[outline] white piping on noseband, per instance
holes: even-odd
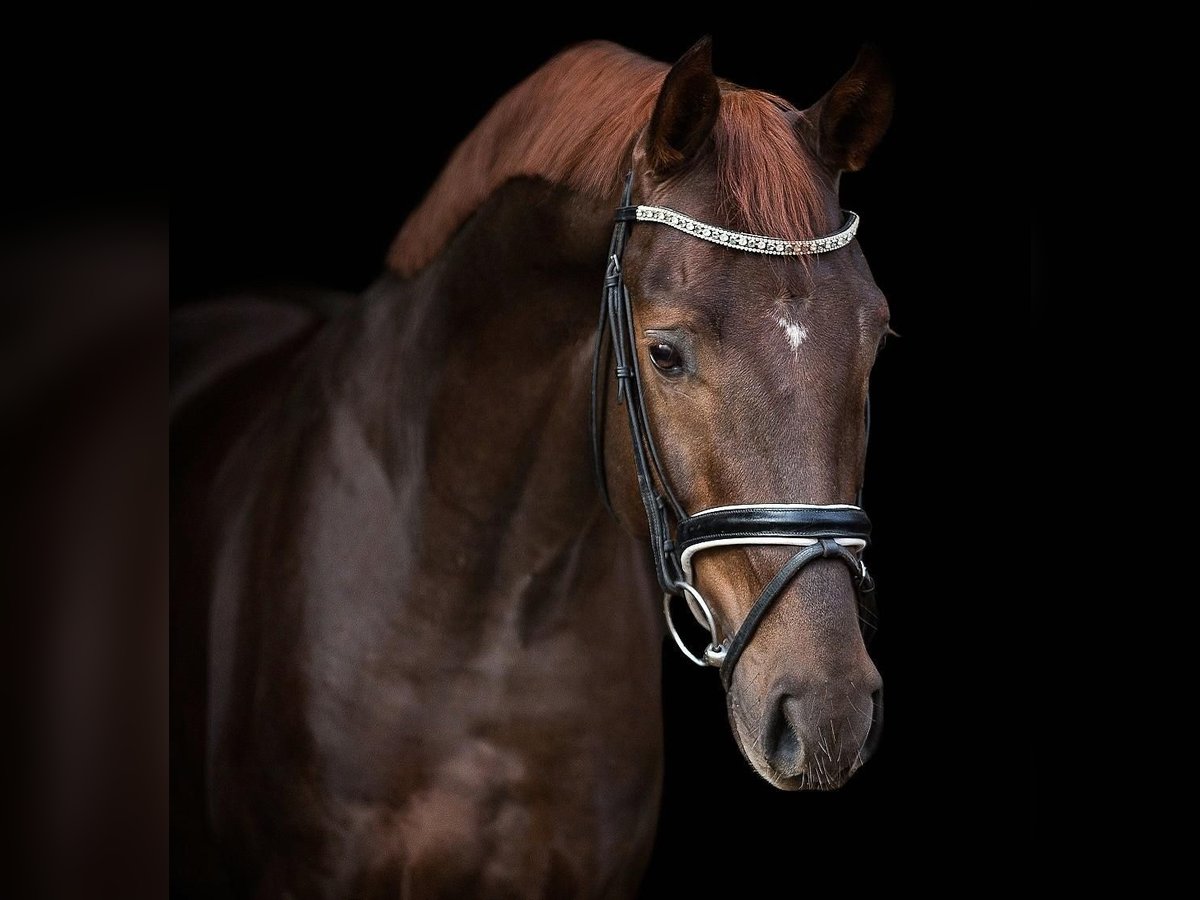
[[[702,542],[689,546],[681,555],[681,563],[687,583],[694,585],[694,578],[691,563],[691,557],[701,551],[717,547],[739,545],[790,546],[804,547],[819,543],[816,538],[756,537],[746,538],[720,538]],[[835,538],[836,543],[860,553],[866,546],[866,541],[858,538]]]
[[[688,518],[695,518],[710,514],[735,510],[760,509],[861,509],[857,506],[852,504],[805,504],[763,503],[761,504],[738,504],[707,508],[696,513]]]

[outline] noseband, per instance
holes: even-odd
[[[766,613],[805,566],[818,559],[840,560],[849,569],[860,606],[872,607],[874,585],[860,556],[870,540],[871,523],[858,505],[754,504],[713,507],[688,516],[673,491],[654,440],[645,407],[630,296],[620,267],[629,230],[634,220],[663,224],[706,241],[740,251],[771,255],[813,255],[841,248],[854,240],[860,218],[848,212],[845,226],[835,234],[811,240],[792,241],[726,230],[698,221],[670,209],[631,205],[632,171],[626,176],[621,205],[617,208],[604,285],[593,366],[591,424],[596,479],[605,502],[612,513],[604,462],[603,421],[605,396],[602,372],[607,362],[606,343],[612,350],[619,402],[627,409],[638,487],[649,525],[652,554],[659,583],[664,591],[664,611],[669,631],[684,654],[697,665],[718,667],[726,690],[730,687],[736,663]],[[737,632],[727,640],[719,640],[711,608],[695,585],[692,561],[697,552],[734,545],[779,545],[799,548],[758,597]],[[708,646],[699,657],[684,644],[671,616],[671,598],[684,598],[696,619],[712,636]]]

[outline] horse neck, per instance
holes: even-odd
[[[471,219],[436,261],[415,279],[394,289],[409,295],[400,302],[384,288],[378,301],[402,319],[378,330],[405,335],[402,359],[390,366],[385,394],[401,405],[390,412],[391,446],[408,455],[389,468],[410,482],[400,487],[414,499],[414,533],[421,535],[417,574],[438,582],[439,616],[449,616],[458,602],[478,605],[482,592],[494,606],[512,605],[523,628],[536,629],[541,607],[568,592],[579,595],[612,589],[612,558],[637,547],[607,516],[593,480],[587,415],[596,312],[611,221],[611,206],[540,182],[520,180],[502,187]]]

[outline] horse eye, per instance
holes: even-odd
[[[649,353],[652,361],[659,370],[665,373],[673,373],[679,371],[682,367],[682,360],[676,348],[669,344],[663,343],[657,343],[650,346]]]

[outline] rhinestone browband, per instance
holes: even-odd
[[[633,208],[631,218],[641,221],[658,222],[715,244],[749,252],[774,255],[813,255],[835,250],[848,244],[854,239],[860,220],[856,213],[846,210],[846,225],[838,232],[821,238],[793,241],[727,230],[698,221],[669,208],[639,205]],[[625,206],[622,211],[630,209]]]

